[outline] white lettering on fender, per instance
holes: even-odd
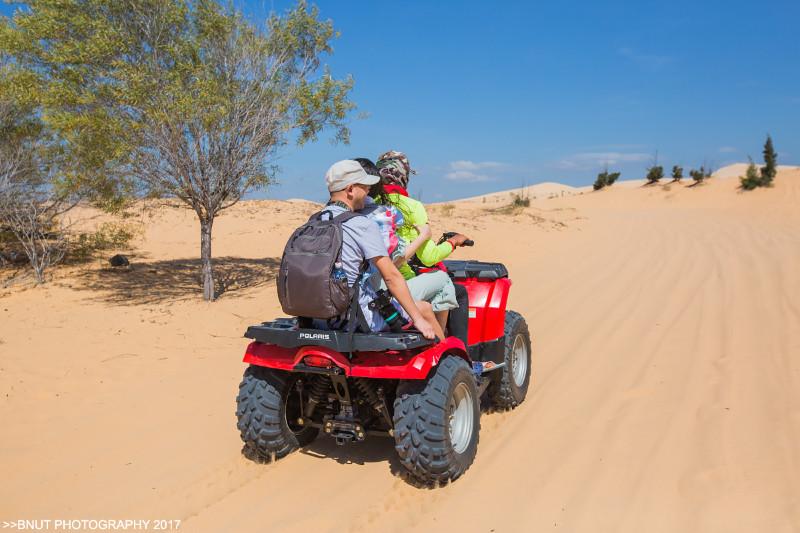
[[[330,340],[330,334],[316,333],[310,334],[312,333],[299,333],[299,339],[307,339],[311,340],[315,339],[324,340]]]

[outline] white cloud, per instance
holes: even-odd
[[[558,168],[572,170],[593,169],[605,165],[616,165],[624,163],[643,162],[651,160],[653,156],[647,153],[602,152],[587,152],[574,154],[557,162],[555,166]]]
[[[491,178],[487,175],[464,170],[454,170],[446,173],[444,177],[449,180],[454,181],[476,182],[480,182],[491,181]]]
[[[467,160],[458,160],[450,163],[449,166],[450,170],[454,171],[458,171],[462,170],[467,171],[475,171],[483,169],[499,169],[507,167],[508,165],[498,162],[491,161],[479,162],[475,162]]]
[[[724,146],[719,148],[719,152],[722,153],[734,153],[738,151],[737,148],[729,146]]]
[[[496,171],[508,168],[507,164],[493,161],[477,162],[466,160],[459,160],[448,163],[449,170],[444,174],[444,178],[452,181],[475,182],[480,182],[491,181],[495,179],[492,175],[492,171]]]

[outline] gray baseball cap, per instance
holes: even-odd
[[[333,164],[326,172],[325,177],[329,192],[334,192],[342,190],[352,184],[374,185],[381,179],[377,176],[369,175],[364,170],[359,162],[352,160],[342,160]]]

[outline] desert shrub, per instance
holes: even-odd
[[[747,168],[745,176],[740,176],[741,187],[745,190],[752,190],[757,187],[761,186],[761,181],[762,179],[756,166],[751,159]]]
[[[774,179],[777,173],[777,153],[775,152],[771,136],[768,135],[763,148],[763,154],[765,165],[758,169],[751,158],[745,176],[740,176],[741,187],[745,190],[752,190],[758,187],[771,187]]]
[[[609,173],[606,169],[603,172],[599,173],[595,182],[593,186],[594,190],[599,190],[605,187],[610,186],[619,178],[620,172]]]
[[[678,165],[674,165],[672,169],[672,173],[671,175],[673,179],[673,181],[680,181],[683,177],[683,169],[682,167]]]
[[[100,251],[129,248],[131,243],[140,233],[134,225],[120,222],[107,222],[102,224],[94,232],[83,232],[76,235],[70,243],[69,248],[69,257],[79,260],[84,260],[92,257],[95,253]]]
[[[516,215],[521,213],[526,208],[530,206],[530,198],[516,193],[511,193],[510,200],[507,204],[494,208],[485,209],[486,213],[508,215]]]
[[[690,170],[689,174],[691,178],[695,181],[695,184],[699,184],[703,182],[707,178],[711,176],[710,172],[706,170],[702,165],[698,170]]]
[[[513,194],[513,198],[511,203],[513,207],[521,208],[530,207],[530,198],[526,196],[523,196],[519,194]]]
[[[439,209],[441,213],[444,217],[448,217],[452,216],[455,210],[455,205],[451,204],[444,204],[439,207]]]
[[[659,182],[659,180],[663,178],[664,174],[663,171],[663,167],[659,165],[654,165],[648,169],[648,172],[646,178],[648,184],[653,184]]]

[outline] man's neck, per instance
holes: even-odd
[[[335,205],[350,211],[354,211],[352,204],[345,199],[331,197],[327,205]]]

